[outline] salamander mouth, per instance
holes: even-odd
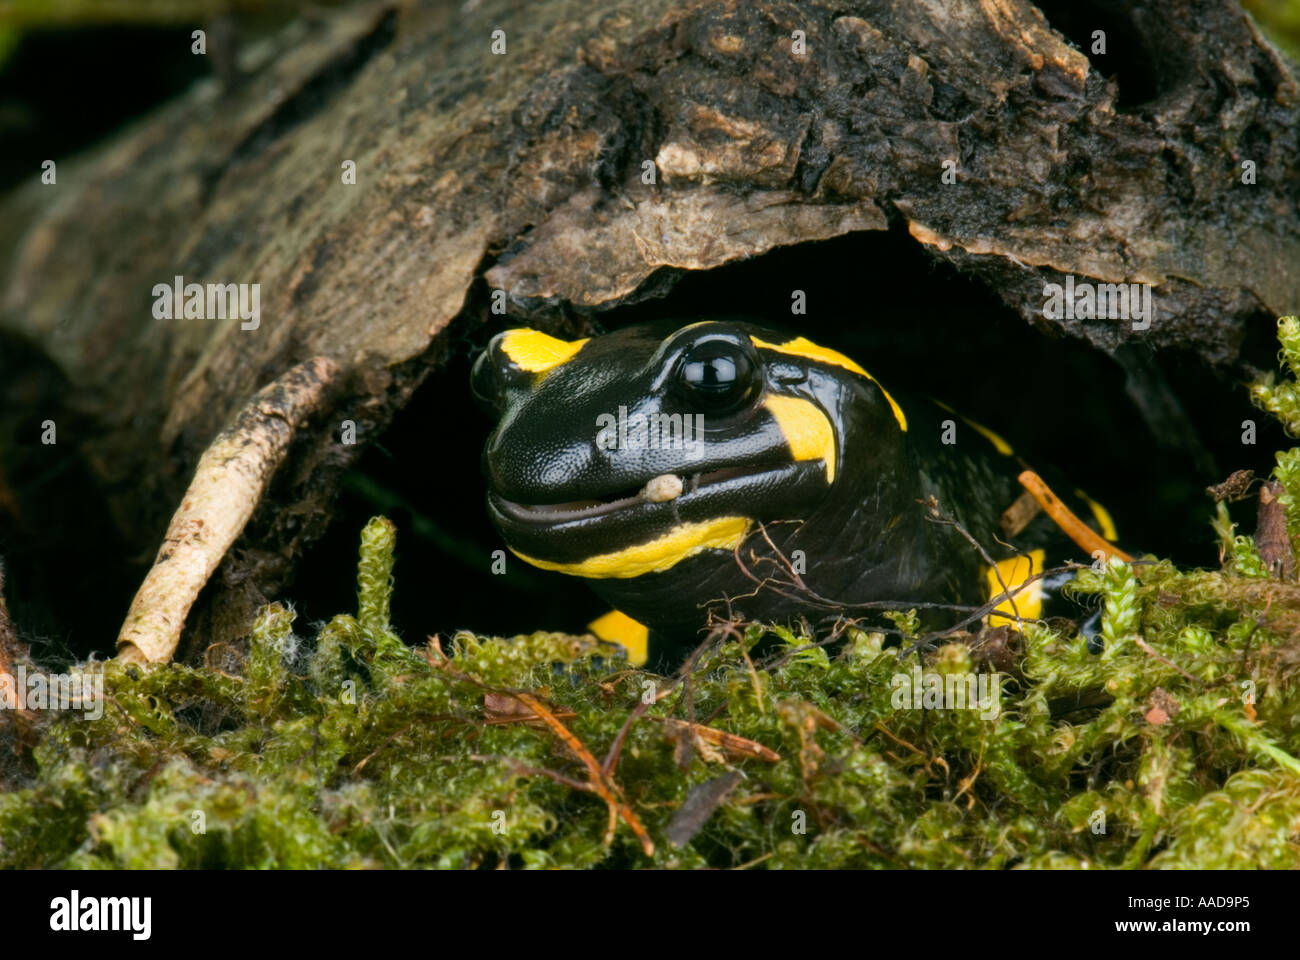
[[[639,487],[626,488],[596,497],[549,504],[527,504],[510,501],[493,492],[492,497],[495,506],[517,519],[533,523],[561,523],[598,517],[645,505],[668,504],[705,494],[727,482],[780,474],[792,466],[787,462],[757,466],[733,466],[692,474],[668,473],[650,478]]]
[[[689,537],[711,524],[806,520],[830,492],[823,461],[810,459],[763,464],[733,465],[692,473],[664,473],[646,479],[639,488],[617,488],[600,495],[557,503],[529,504],[512,502],[493,490],[487,496],[489,516],[504,540],[517,554],[534,563],[576,564],[680,536]]]

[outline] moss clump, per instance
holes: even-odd
[[[380,517],[362,533],[357,616],[339,615],[307,639],[285,605],[264,608],[245,651],[228,663],[152,668],[103,664],[106,694],[103,716],[46,715],[23,788],[0,796],[0,867],[562,867],[654,865],[672,867],[1300,867],[1300,682],[1300,585],[1268,579],[1250,538],[1237,536],[1225,514],[1218,523],[1229,535],[1223,571],[1184,571],[1154,560],[1081,571],[1072,589],[1102,604],[1101,650],[1040,624],[1026,625],[1020,676],[987,676],[977,709],[940,709],[909,696],[973,676],[968,646],[947,642],[921,660],[907,657],[880,634],[852,628],[835,654],[784,628],[724,625],[686,678],[666,678],[626,667],[614,649],[589,638],[543,633],[503,640],[463,634],[416,649],[395,635],[388,620],[395,528]],[[691,791],[732,769],[744,776],[692,829],[668,828]],[[1300,392],[1290,383],[1258,385],[1254,397],[1286,422],[1300,425]],[[1300,370],[1300,327],[1281,323],[1285,363]],[[1288,486],[1300,480],[1300,450],[1280,454],[1275,476]],[[907,639],[919,632],[914,611],[891,616]],[[1300,512],[1287,496],[1289,533],[1300,534]]]

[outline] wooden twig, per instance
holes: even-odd
[[[489,691],[484,694],[484,722],[488,725],[503,725],[515,723],[523,723],[533,726],[538,726],[543,724],[530,709],[525,706],[512,694],[505,694]],[[571,719],[577,716],[575,711],[557,708],[553,712],[558,719]]]
[[[189,610],[232,544],[242,532],[285,457],[300,422],[321,405],[328,383],[338,374],[337,364],[320,356],[296,366],[258,392],[204,452],[180,506],[175,512],[153,565],[132,602],[117,641],[118,659],[129,662],[166,663],[173,657]]]
[[[945,517],[940,514],[938,502],[934,496],[930,496],[925,503],[929,513],[928,519],[941,524],[951,526],[978,552],[985,563],[995,576],[1003,592],[999,602],[1004,598],[1009,602],[1018,625],[1024,626],[1010,586],[1006,583],[1000,567],[984,547],[965,528],[955,517]],[[1021,592],[1029,581],[1023,581],[1015,587],[1017,593]],[[1031,573],[1033,565],[1032,560],[1027,558]]]
[[[1132,556],[1110,543],[1090,528],[1072,512],[1034,471],[1024,470],[1017,479],[1034,497],[1059,528],[1077,545],[1091,556],[1099,550],[1107,561],[1112,556],[1116,556],[1126,563],[1130,563],[1134,560]]]
[[[1004,535],[1010,537],[1014,537],[1020,534],[1025,528],[1041,511],[1041,506],[1029,491],[1024,491],[1017,498],[1002,514],[1000,518],[1000,525]]]
[[[665,725],[678,736],[685,734],[697,737],[707,743],[735,756],[758,759],[768,762],[780,762],[781,756],[762,744],[712,727],[671,718],[657,717],[650,717],[650,719]]]
[[[517,774],[525,776],[543,776],[571,789],[584,792],[595,793],[595,789],[591,783],[574,779],[547,768],[533,767],[523,763],[516,758],[505,756],[498,756],[471,754],[470,759],[481,761],[502,761],[508,764]]]
[[[601,766],[602,773],[607,777],[612,776],[617,766],[623,744],[632,725],[648,708],[650,704],[642,700],[627,718],[616,737]]]
[[[513,695],[531,709],[587,768],[589,782],[596,793],[605,801],[610,812],[610,819],[605,838],[606,845],[611,844],[617,819],[621,816],[641,842],[647,858],[654,855],[655,846],[648,833],[635,814],[623,800],[620,787],[604,774],[600,765],[595,758],[576,736],[571,732],[533,695],[526,693],[517,693]]]

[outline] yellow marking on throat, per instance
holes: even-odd
[[[659,538],[610,553],[598,555],[579,562],[561,563],[533,558],[513,550],[521,559],[539,568],[590,579],[631,578],[666,570],[685,559],[707,549],[733,550],[743,539],[751,523],[747,517],[729,516],[707,521],[681,524]]]
[[[986,625],[996,617],[1015,621],[1017,613],[1022,620],[1038,619],[1041,615],[1043,599],[1042,580],[1036,580],[1017,591],[1030,577],[1042,572],[1045,556],[1044,549],[1033,549],[1025,556],[1018,556],[998,561],[995,567],[986,568],[988,595],[990,601],[1004,593],[1003,581],[1008,595],[985,619]]]
[[[906,432],[908,428],[906,418],[902,410],[889,393],[875,378],[857,363],[840,352],[818,345],[801,336],[782,344],[775,344],[750,336],[754,346],[838,366],[865,377],[878,387],[890,405],[901,430]]]
[[[588,630],[602,641],[619,645],[626,650],[629,663],[633,666],[645,665],[648,655],[649,628],[618,610],[613,610],[588,624]]]
[[[589,340],[564,341],[529,328],[520,328],[505,332],[501,342],[501,348],[513,364],[523,370],[532,373],[545,372],[571,360]]]
[[[777,423],[789,445],[794,459],[798,461],[820,459],[825,463],[828,485],[834,481],[836,470],[836,448],[833,428],[826,414],[815,404],[805,399],[769,393],[763,404]]]
[[[1075,489],[1076,495],[1086,503],[1098,524],[1101,533],[1104,538],[1112,543],[1116,542],[1119,538],[1118,531],[1113,519],[1105,507],[1090,497],[1080,489]]]

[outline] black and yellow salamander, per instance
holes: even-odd
[[[822,621],[829,611],[810,595],[848,605],[893,600],[901,610],[922,601],[977,607],[1065,558],[1090,559],[1041,511],[1010,538],[999,518],[1021,495],[1018,461],[1001,437],[932,401],[897,398],[853,359],[800,337],[729,319],[638,325],[590,339],[565,341],[528,328],[498,334],[473,367],[472,392],[496,420],[483,454],[490,517],[512,552],[536,567],[583,578],[617,611],[592,624],[595,634],[627,646],[632,662],[645,662],[648,628],[669,644],[694,645],[710,613],[786,623],[802,615]],[[1033,580],[998,608],[1028,619],[1040,617],[1047,579]],[[1104,538],[1114,540],[1114,528],[1102,507],[1080,495],[1079,509]],[[788,570],[798,574],[804,590],[760,588],[738,561],[760,579]],[[992,568],[952,524],[937,522],[924,505],[932,495],[942,515],[959,521],[996,563]]]

